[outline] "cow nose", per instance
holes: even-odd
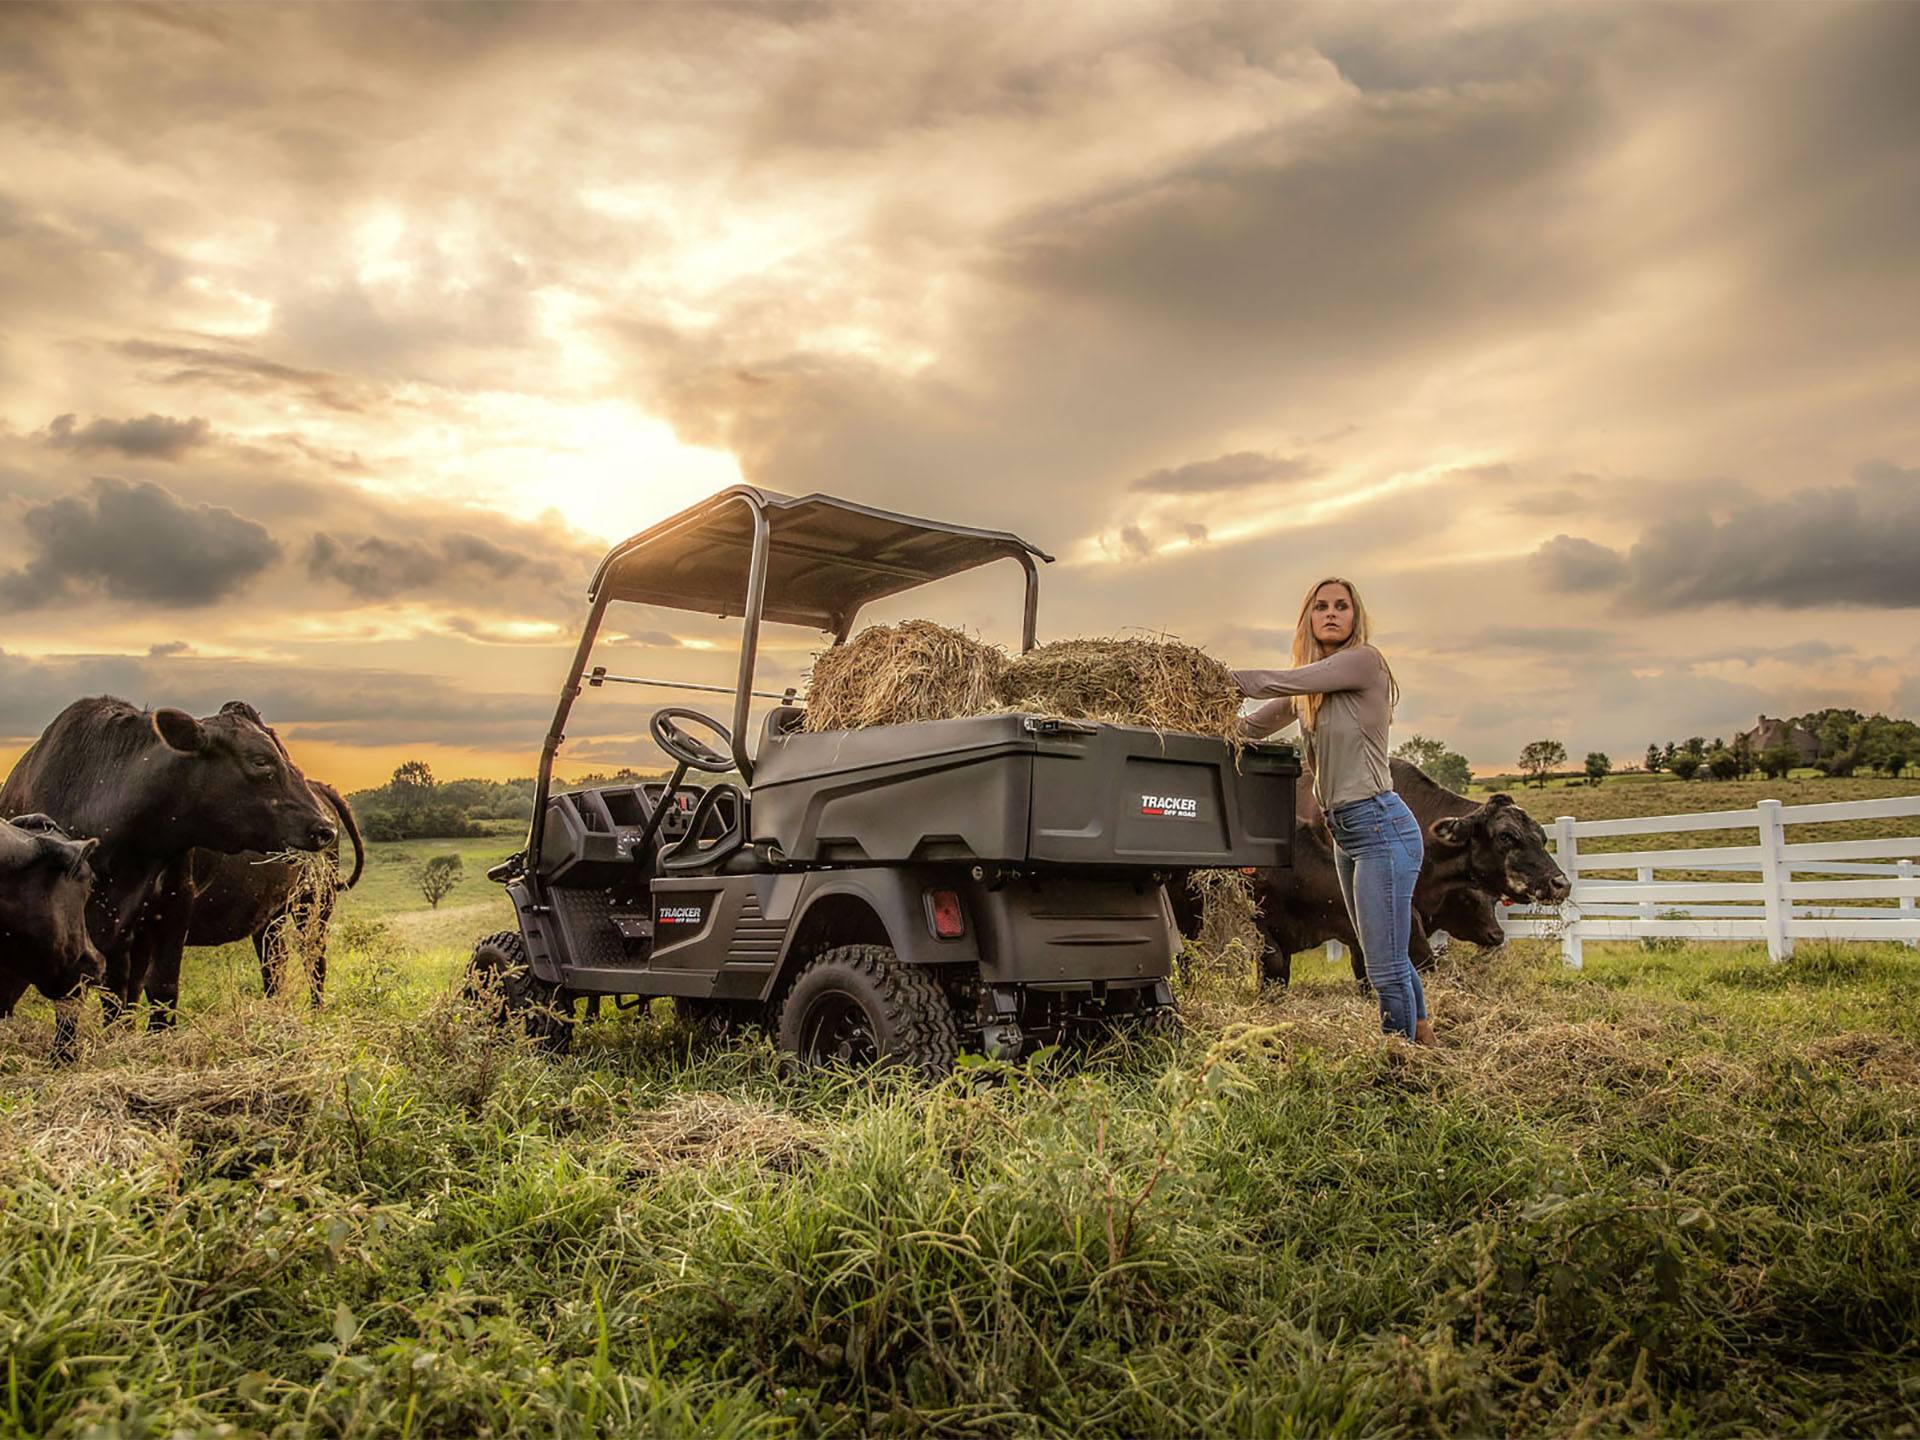
[[[1549,896],[1555,901],[1563,900],[1570,893],[1571,885],[1564,875],[1556,874],[1550,878],[1548,884]]]
[[[333,824],[323,820],[315,823],[310,827],[309,834],[315,849],[322,849],[334,843],[338,834],[337,829]]]

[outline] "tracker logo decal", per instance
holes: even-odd
[[[700,906],[660,906],[657,912],[657,923],[662,925],[675,924],[688,924],[697,925],[703,923],[705,916]]]
[[[1191,797],[1142,794],[1140,809],[1142,815],[1164,818],[1198,819],[1198,799]]]

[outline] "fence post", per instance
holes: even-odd
[[[1898,861],[1897,868],[1901,880],[1908,881],[1914,879],[1915,869],[1913,859],[1902,858]],[[1902,913],[1900,918],[1905,919],[1910,917],[1916,908],[1914,896],[1904,895],[1898,899],[1898,910]],[[1920,948],[1920,937],[1909,937],[1904,942],[1908,948]]]
[[[1639,915],[1641,919],[1650,921],[1657,918],[1655,902],[1649,898],[1641,901],[1639,907]],[[1654,867],[1642,865],[1638,869],[1638,882],[1646,887],[1654,883]]]
[[[1563,959],[1568,966],[1578,969],[1583,968],[1583,949],[1578,927],[1578,908],[1579,882],[1576,864],[1578,850],[1574,827],[1576,823],[1573,816],[1560,816],[1556,822],[1556,859],[1571,885],[1568,897],[1561,907],[1561,936]]]
[[[1328,961],[1337,964],[1345,958],[1346,951],[1344,945],[1337,940],[1330,939],[1325,944],[1325,954]]]
[[[1770,959],[1778,963],[1791,957],[1794,946],[1785,926],[1792,910],[1784,889],[1791,875],[1784,853],[1784,828],[1780,817],[1781,805],[1778,800],[1767,799],[1759,802],[1757,809],[1764,897],[1766,942]]]

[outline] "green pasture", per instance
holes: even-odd
[[[494,1033],[455,996],[467,941],[505,915],[483,868],[519,843],[510,835],[375,846],[367,880],[342,901],[325,1010],[264,998],[246,946],[190,954],[177,1032],[103,1034],[91,1015],[76,1065],[50,1066],[51,1009],[34,1000],[0,1030],[0,1436],[936,1435],[963,1436],[1911,1435],[1920,1432],[1920,954],[1897,946],[1807,946],[1778,966],[1759,947],[1588,945],[1585,970],[1566,971],[1549,943],[1450,952],[1429,989],[1443,1046],[1424,1052],[1379,1039],[1376,1011],[1339,968],[1302,956],[1290,991],[1257,994],[1243,966],[1202,957],[1183,994],[1190,1030],[1181,1042],[970,1068],[938,1084],[879,1074],[792,1079],[762,1038],[703,1042],[660,1007],[583,1027],[573,1055],[550,1061]],[[442,846],[459,850],[468,875],[437,913],[409,894],[408,875]]]

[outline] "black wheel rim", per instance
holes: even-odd
[[[801,1028],[801,1055],[812,1064],[856,1066],[873,1063],[878,1057],[878,1047],[871,1019],[855,997],[843,992],[831,992],[818,996],[807,1009]]]

